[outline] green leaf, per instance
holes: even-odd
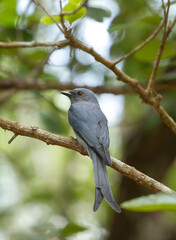
[[[163,18],[156,14],[155,14],[151,16],[147,16],[141,19],[135,20],[131,22],[122,23],[112,24],[109,29],[109,32],[113,32],[119,30],[125,29],[136,25],[139,24],[153,24],[158,25],[162,19]]]
[[[158,211],[164,210],[171,211],[176,211],[176,194],[171,194],[157,193],[159,194],[154,194],[137,198],[124,202],[120,205],[121,207],[121,208],[132,211],[139,211],[143,212]]]
[[[12,29],[15,25],[15,21],[17,20],[16,5],[16,0],[7,1],[5,0],[1,0],[0,3],[0,26],[7,27],[11,27]],[[7,16],[8,13],[8,18]]]
[[[70,24],[79,19],[85,16],[86,12],[86,8],[84,7],[83,7],[80,9],[75,13],[71,15],[66,15],[62,18],[65,20],[69,22]],[[79,3],[76,3],[72,1],[69,1],[67,5],[63,8],[63,12],[68,12],[73,11],[77,8],[79,7]],[[40,21],[45,24],[52,24],[54,23],[52,19],[48,16],[44,16],[46,17],[42,17]],[[57,20],[55,21],[60,22],[61,20],[60,15],[51,15]]]
[[[110,33],[116,31],[125,29],[129,27],[131,27],[136,24],[136,21],[132,22],[131,22],[119,24],[120,23],[111,25],[109,29],[108,30]]]
[[[75,21],[85,16],[86,12],[86,8],[84,7],[82,7],[82,8],[75,13],[76,14],[70,15],[65,16],[65,18],[70,24]],[[63,11],[67,12],[68,11],[73,11],[80,6],[78,5],[80,4],[77,4],[73,2],[69,2],[64,8]]]
[[[39,20],[44,24],[52,24],[55,22],[48,16],[44,16],[46,17],[43,17]],[[56,21],[59,22],[60,22],[60,16],[58,15],[52,15],[53,19],[54,17]]]
[[[83,0],[70,0],[68,1],[74,3],[79,4],[83,2]]]
[[[86,230],[86,228],[81,226],[74,223],[69,223],[66,227],[61,230],[61,233],[63,237],[70,236],[72,235]]]
[[[100,8],[96,7],[98,8],[92,7],[88,7],[86,8],[87,10],[87,16],[91,18],[92,18],[97,21],[102,22],[104,17],[109,17],[111,16],[111,12],[109,10]]]
[[[157,25],[161,22],[162,18],[163,17],[158,16],[160,15],[155,14],[151,16],[147,16],[141,19],[140,22],[146,23],[149,24],[156,24]]]
[[[148,44],[134,55],[134,57],[138,60],[145,62],[150,62],[155,60],[161,41],[157,40],[154,40]],[[161,58],[162,59],[168,58],[174,56],[176,52],[176,43],[169,41],[171,42],[166,42]]]

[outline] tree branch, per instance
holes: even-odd
[[[147,90],[149,92],[151,92],[153,88],[154,82],[154,81],[156,74],[160,61],[164,48],[167,38],[168,37],[170,32],[168,31],[167,27],[169,14],[170,4],[170,0],[168,0],[167,9],[167,11],[164,4],[164,1],[162,0],[162,5],[164,13],[164,28],[163,35],[160,45],[155,61],[153,69],[148,83]]]
[[[72,83],[67,84],[54,82],[55,83],[41,81],[38,78],[38,81],[34,82],[28,82],[15,79],[15,81],[6,79],[6,81],[1,80],[0,83],[0,90],[14,89],[17,90],[35,90],[39,91],[50,90],[60,90],[60,91],[69,89],[71,90],[78,87],[79,86]],[[89,87],[86,85],[79,85],[80,88],[87,88],[98,94],[105,93],[111,93],[117,95],[136,94],[136,92],[131,87],[127,85],[119,86],[105,86]],[[159,92],[176,89],[176,79],[168,81],[155,82],[153,89],[158,92]],[[147,88],[147,83],[143,83],[145,84],[141,84],[143,88]]]
[[[76,140],[71,137],[70,138],[66,137],[59,136],[46,131],[42,130],[37,127],[31,127],[33,126],[28,127],[20,124],[14,121],[11,121],[6,119],[2,117],[0,117],[0,127],[5,130],[8,130],[14,133],[15,138],[19,135],[33,138],[38,139],[44,142],[49,145],[49,144],[56,145],[67,148],[71,149],[80,153],[83,155],[87,155],[87,154],[83,148],[79,145],[78,145]],[[115,170],[119,172],[123,175],[133,180],[134,181],[138,184],[148,188],[154,192],[173,193],[174,191],[163,184],[155,180],[135,169],[135,168],[128,165],[112,157],[111,157],[113,165],[112,166]],[[14,140],[14,137],[10,139]]]
[[[22,48],[39,47],[51,47],[51,46],[55,47],[62,48],[68,45],[69,45],[69,40],[62,40],[64,41],[48,42],[38,42],[34,41],[28,42],[0,42],[0,48]]]

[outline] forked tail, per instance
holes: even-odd
[[[95,188],[96,186],[95,193],[95,200],[93,209],[94,211],[98,210],[99,207],[104,197],[107,202],[116,212],[120,213],[121,211],[120,207],[118,205],[114,199],[112,194],[108,177],[106,168],[105,161],[98,156],[94,151],[89,149],[89,152],[91,156],[93,162],[94,170]]]

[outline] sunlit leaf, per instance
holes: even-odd
[[[83,0],[70,0],[68,1],[74,3],[79,4],[83,2]]]
[[[63,19],[69,22],[70,24],[79,19],[85,16],[86,12],[86,8],[84,7],[82,7],[82,8],[78,10],[78,11],[71,15],[66,15],[62,18],[65,18]],[[70,2],[63,8],[63,12],[68,12],[73,11],[77,8],[79,7],[79,2],[78,4],[72,1],[68,1]],[[44,16],[46,17],[41,18],[41,22],[45,24],[52,24],[54,23],[52,19],[48,16]],[[55,21],[60,22],[61,20],[60,15],[51,15],[57,20]]]
[[[48,16],[44,16],[46,17],[42,17],[40,21],[44,24],[52,24],[55,22]],[[52,15],[53,18],[58,22],[60,22],[60,16],[58,15]]]
[[[172,211],[176,211],[176,194],[171,194],[157,193],[159,194],[154,194],[137,198],[124,202],[121,204],[121,208],[132,211],[139,211],[143,212],[158,211],[165,210]]]

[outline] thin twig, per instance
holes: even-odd
[[[19,135],[15,133],[12,138],[8,141],[8,144],[12,143],[12,141]]]
[[[62,11],[62,0],[59,0],[60,4],[60,14],[61,24],[64,32],[68,31],[67,30],[67,28],[64,23],[64,17],[63,19],[64,15]]]
[[[52,20],[57,26],[62,33],[64,33],[63,29],[62,29],[56,19],[51,15],[49,13],[38,1],[39,0],[32,0],[35,4],[41,8]]]
[[[126,59],[134,54],[138,51],[142,49],[144,47],[156,37],[163,27],[164,25],[164,21],[160,23],[160,24],[155,30],[144,42],[139,45],[134,49],[122,57],[112,63],[115,65]]]
[[[60,12],[62,12],[62,0],[59,0],[60,8]]]
[[[42,130],[37,127],[29,127],[25,126],[13,121],[8,120],[4,118],[0,117],[0,127],[5,130],[8,130],[12,132],[16,135],[26,136],[29,137],[41,140],[47,144],[57,145],[63,147],[74,150],[84,155],[87,155],[87,152],[79,145],[78,145],[76,140],[71,137],[71,138],[59,136]],[[136,183],[148,188],[149,189],[155,192],[171,193],[175,192],[174,191],[163,184],[153,179],[132,167],[112,157],[111,157],[113,165],[112,166],[115,170],[119,172],[123,175],[135,181]]]
[[[166,10],[163,0],[162,1],[162,5],[164,13],[164,28],[162,40],[157,54],[153,69],[148,83],[147,90],[149,92],[151,92],[153,88],[154,81],[156,74],[160,61],[164,48],[167,38],[169,34],[167,28],[168,20],[170,5],[170,0],[168,0],[167,10]]]
[[[168,35],[169,35],[173,28],[176,23],[176,16],[174,19],[168,27]]]

